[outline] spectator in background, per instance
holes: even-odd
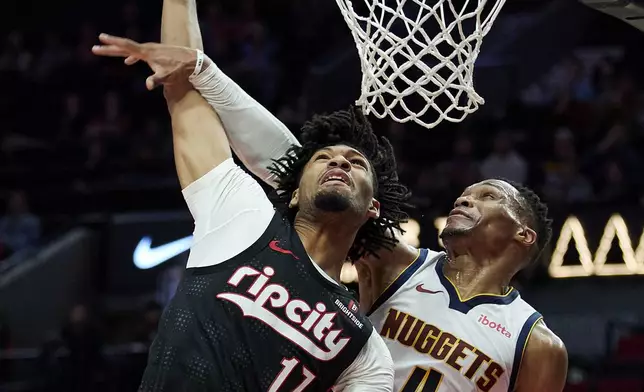
[[[100,333],[90,316],[88,308],[83,305],[75,305],[70,313],[67,325],[63,329],[61,335],[64,343],[69,352],[69,361],[65,371],[66,387],[66,391],[73,392],[85,392],[94,390],[94,385],[96,373],[100,368],[102,361],[102,341]]]
[[[58,138],[65,141],[72,140],[81,136],[83,131],[83,127],[86,120],[85,115],[82,110],[81,98],[79,94],[72,92],[66,94],[62,106]]]
[[[546,178],[543,191],[549,202],[559,204],[570,204],[582,202],[588,202],[592,200],[593,196],[593,190],[591,184],[584,175],[580,173],[577,165],[573,163],[565,163],[559,167],[557,171],[549,174]]]
[[[526,105],[535,106],[554,104],[560,111],[566,108],[570,102],[583,102],[592,100],[596,95],[593,80],[593,69],[587,69],[581,60],[573,56],[557,64],[550,69],[541,79],[536,81],[521,93],[521,99]]]
[[[129,148],[130,158],[130,164],[134,164],[141,171],[142,177],[149,176],[158,172],[159,167],[163,168],[162,163],[167,161],[171,162],[172,152],[172,145],[167,137],[166,126],[157,119],[153,117],[147,117],[141,126],[136,126],[133,130],[135,134],[130,136],[130,141],[129,145],[124,147]],[[139,176],[134,177],[139,178]]]
[[[204,38],[204,51],[221,67],[225,67],[227,58],[230,50],[229,35],[228,31],[230,27],[230,22],[226,16],[222,11],[220,3],[207,4],[205,12],[201,14],[202,19],[200,22],[202,34]]]
[[[459,135],[453,146],[453,151],[450,159],[438,165],[436,173],[436,180],[442,182],[436,186],[443,192],[447,191],[451,194],[472,184],[479,181],[481,178],[477,162],[474,157],[472,139],[467,135]]]
[[[0,350],[6,350],[10,348],[10,332],[7,318],[0,310]]]
[[[33,56],[25,47],[23,34],[17,31],[13,31],[6,36],[3,50],[0,54],[0,71],[19,72],[25,72],[29,69],[32,62]]]
[[[7,350],[10,348],[10,332],[9,328],[8,321],[0,309],[0,351]],[[10,370],[11,360],[0,358],[0,383],[9,380],[10,374]]]
[[[573,133],[567,128],[560,128],[555,132],[552,147],[553,145],[553,153],[550,159],[546,163],[545,169],[547,173],[553,171],[557,171],[561,165],[578,162],[578,157],[576,142]]]
[[[633,139],[631,133],[631,128],[622,123],[618,122],[611,127],[597,146],[592,159],[596,162],[617,162],[623,170],[633,173],[638,173],[642,165],[639,153],[633,149]],[[599,165],[598,173],[602,173],[601,169],[603,165]],[[632,180],[636,180],[638,176],[634,176]]]
[[[242,58],[233,71],[233,80],[239,80],[246,91],[260,102],[272,102],[275,96],[276,88],[276,82],[278,78],[272,59],[276,49],[276,45],[270,38],[264,26],[260,23],[256,22],[248,25],[244,41],[241,45],[241,52]]]
[[[40,239],[41,229],[40,221],[38,217],[30,213],[25,193],[21,191],[14,191],[9,196],[6,215],[0,219],[0,259],[6,258],[13,253],[37,245],[38,240]]]
[[[508,132],[502,131],[497,134],[494,139],[493,149],[492,153],[485,158],[481,166],[481,173],[484,178],[502,178],[521,183],[526,183],[528,168],[525,160],[514,148],[511,136]]]
[[[573,134],[567,128],[561,128],[555,132],[553,147],[553,156],[544,164],[544,180],[543,191],[549,202],[557,204],[566,204],[591,201],[593,194],[592,186],[589,180],[580,172],[579,167],[578,155]]]
[[[439,176],[434,168],[430,166],[425,168],[418,174],[416,183],[415,183],[411,201],[416,208],[425,209],[429,209],[432,205],[433,198],[441,193],[441,187],[443,190],[449,185],[443,181],[437,180]]]
[[[554,89],[559,91],[559,99],[568,102],[582,102],[592,100],[596,95],[592,78],[592,70],[587,69],[579,58],[573,56],[561,63],[559,71],[554,74],[551,80]],[[559,104],[564,103],[560,101]]]
[[[598,190],[597,201],[605,203],[623,203],[634,202],[637,198],[637,194],[625,176],[623,170],[617,162],[613,161],[607,161],[603,168],[603,177],[601,181],[598,185],[599,189]]]
[[[159,273],[157,280],[158,282],[157,287],[156,298],[159,303],[165,306],[174,296],[183,275],[185,262],[184,263],[172,265],[166,268],[163,272]],[[186,263],[187,261],[187,255],[186,257]]]
[[[308,117],[308,104],[306,95],[303,94],[292,104],[283,105],[279,110],[276,116],[292,130],[299,129],[299,126],[305,122]]]
[[[158,325],[163,309],[161,305],[156,302],[149,302],[145,307],[140,326],[136,339],[139,342],[143,343],[149,347],[153,341],[157,333]]]
[[[43,81],[56,70],[65,64],[70,59],[71,55],[70,51],[65,48],[58,35],[54,33],[50,33],[45,36],[45,43],[41,53],[36,59],[33,73],[36,78]]]

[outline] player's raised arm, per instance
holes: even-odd
[[[301,145],[285,124],[275,117],[265,108],[250,96],[238,85],[213,64],[203,73],[203,77],[192,80],[193,85],[216,111],[219,115],[223,123],[232,148],[239,158],[250,171],[272,187],[276,187],[275,178],[266,168],[271,165],[272,160],[283,156],[292,145]]]
[[[161,33],[161,42],[165,44],[188,47],[194,49],[198,49],[203,51],[203,43],[198,19],[196,0],[163,0],[163,7]]]
[[[281,157],[292,144],[300,145],[288,128],[213,64],[205,69],[203,77],[193,80],[193,84],[216,111],[220,117],[232,148],[247,168],[270,185],[275,186],[274,178],[267,169],[274,159]],[[203,45],[195,0],[164,0],[161,37],[163,43],[203,50]],[[188,89],[182,85],[166,89],[166,97],[170,107],[178,94],[180,96]]]
[[[175,158],[177,173],[183,189],[232,156],[230,148],[220,120],[215,112],[199,94],[193,91],[184,91],[183,95],[173,100],[173,104],[169,106],[172,119]],[[152,43],[138,43],[128,39],[101,34],[99,38],[102,44],[91,48],[96,55],[126,58],[126,65],[143,59],[155,73],[146,80],[146,87],[151,90],[160,85],[175,86],[185,82],[191,74],[195,75],[208,66],[211,61],[190,48]]]
[[[231,151],[220,120],[215,112],[199,94],[189,86],[189,90],[168,100],[172,121],[176,168],[186,201],[195,221],[195,227],[192,251],[188,263],[188,267],[198,267],[224,262],[243,251],[263,233],[274,215],[273,207],[257,182],[233,163]],[[199,73],[213,63],[202,53],[190,48],[154,43],[138,43],[127,39],[101,34],[100,39],[103,45],[94,47],[93,52],[97,55],[126,58],[126,65],[140,60],[145,61],[155,73],[145,81],[149,90],[161,85],[165,86],[175,94],[182,83],[191,78],[200,77]],[[199,258],[200,252],[194,249],[218,249],[217,254]],[[201,245],[207,236],[211,237],[207,245]]]
[[[164,0],[163,4],[161,30],[161,43],[165,44],[190,48],[203,51],[203,44],[199,25],[197,17],[196,4],[195,0]],[[177,116],[183,116],[173,110],[173,106],[178,100],[182,99],[187,95],[191,95],[196,92],[189,93],[193,88],[187,78],[182,78],[178,83],[171,85],[164,85],[164,93],[170,112]]]
[[[538,322],[535,327],[529,339],[523,361],[520,368],[517,383],[515,390],[518,392],[541,392],[545,391],[554,392],[559,392],[563,391],[566,381],[568,364],[567,352],[563,343],[554,333],[547,328],[543,322]]]
[[[177,78],[176,84],[164,84],[164,95],[172,118],[175,155],[175,162],[181,183],[183,189],[197,178],[189,178],[184,181],[189,174],[189,167],[209,166],[210,158],[200,154],[192,155],[189,162],[181,151],[184,147],[192,152],[192,147],[187,142],[193,135],[196,143],[206,145],[210,142],[207,138],[198,140],[200,133],[206,132],[209,121],[201,122],[203,115],[196,112],[204,110],[207,104],[192,87],[187,77]],[[164,0],[163,5],[161,31],[161,43],[195,49],[203,50],[203,46],[199,23],[197,19],[196,2],[192,0]],[[195,110],[195,106],[201,106],[200,109]],[[182,68],[191,68],[188,64]],[[218,127],[221,128],[221,124],[218,119]],[[192,61],[191,57],[188,61]]]

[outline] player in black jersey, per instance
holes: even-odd
[[[125,39],[101,35],[103,45],[92,48],[95,54],[126,57],[126,64],[144,59],[156,73],[146,81],[149,89],[163,82],[172,119],[176,166],[185,199],[195,220],[194,241],[185,275],[162,318],[157,337],[153,343],[140,391],[298,391],[391,391],[393,383],[392,363],[388,351],[368,320],[358,310],[357,303],[345,288],[338,283],[341,268],[347,257],[354,259],[394,244],[387,232],[398,228],[405,215],[400,208],[408,195],[406,188],[399,184],[391,145],[384,139],[379,140],[362,114],[356,109],[315,117],[303,127],[301,146],[295,146],[271,168],[280,186],[274,200],[276,210],[255,180],[233,163],[230,147],[217,115],[197,92],[186,88],[183,78],[190,74],[192,83],[211,77],[214,64],[199,51],[159,44],[141,44]]]

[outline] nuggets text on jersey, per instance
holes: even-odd
[[[428,355],[445,363],[476,384],[480,391],[490,391],[504,372],[503,366],[493,360],[481,350],[467,342],[422,320],[398,310],[391,308],[379,334],[385,338],[396,340],[405,346],[410,347],[422,354]]]

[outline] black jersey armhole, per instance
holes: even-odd
[[[195,267],[187,268],[186,271],[194,275],[199,275],[208,274],[227,269],[238,260],[246,261],[254,256],[267,246],[272,238],[273,239],[279,230],[284,227],[281,214],[279,214],[276,210],[270,223],[262,235],[250,246],[240,253],[235,256],[220,263],[214,265],[203,267]]]

